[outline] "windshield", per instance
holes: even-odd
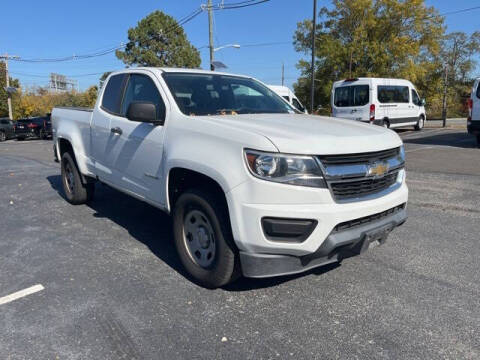
[[[188,73],[163,73],[162,75],[170,90],[173,95],[178,106],[183,113],[190,116],[199,115],[225,115],[267,113],[295,113],[296,111],[288,104],[272,91],[257,81],[247,78],[224,75]]]

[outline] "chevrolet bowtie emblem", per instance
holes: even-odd
[[[389,170],[389,166],[387,162],[383,161],[384,162],[376,162],[368,165],[367,168],[367,176],[377,177],[381,177],[385,175],[388,171]]]

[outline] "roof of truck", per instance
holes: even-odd
[[[186,73],[211,74],[236,76],[243,77],[250,77],[248,76],[242,75],[223,72],[207,70],[200,69],[186,68],[161,67],[134,67],[125,69],[115,71],[115,73],[122,72],[126,70],[142,70],[157,71],[169,73],[169,72],[173,73],[173,72],[177,73],[181,72]]]

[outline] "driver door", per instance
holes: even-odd
[[[120,112],[121,116],[112,117],[110,123],[110,133],[107,145],[108,150],[105,161],[114,174],[115,184],[121,188],[138,196],[162,204],[164,200],[164,190],[162,184],[162,164],[164,137],[164,126],[146,122],[131,121],[126,116],[129,105],[133,102],[139,101],[152,103],[156,106],[157,120],[165,120],[166,114],[166,107],[159,90],[159,85],[156,79],[148,73],[129,73]]]

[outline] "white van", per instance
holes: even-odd
[[[426,118],[424,104],[425,106],[425,100],[420,98],[414,86],[410,81],[401,79],[369,78],[356,78],[334,82],[331,95],[332,115],[334,117],[343,118],[372,123],[389,128],[395,128],[407,126],[414,126],[415,130],[421,130],[425,124]]]
[[[477,142],[478,147],[480,147],[480,77],[474,83],[472,90],[470,99],[468,101],[469,112],[469,116],[467,121],[467,125],[468,133],[476,136]]]
[[[293,106],[298,110],[304,113],[308,113],[306,109],[299,100],[293,92],[288,87],[284,86],[271,85],[267,85],[268,87],[278,95],[284,98],[289,104]]]

